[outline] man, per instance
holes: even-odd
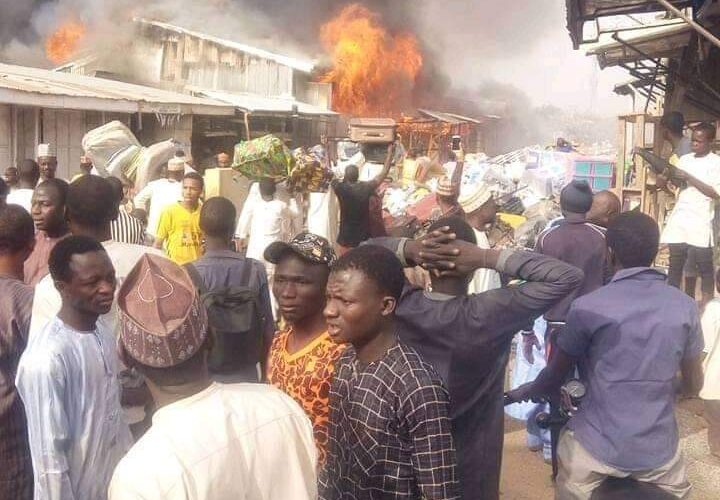
[[[706,356],[703,363],[704,379],[702,390],[699,395],[704,401],[704,410],[703,415],[708,424],[708,444],[711,453],[720,459],[720,299],[716,298],[707,304],[703,313],[701,326],[703,331]],[[720,270],[715,274],[716,290],[720,292]]]
[[[181,265],[191,262],[200,257],[202,235],[199,224],[200,212],[200,198],[203,192],[204,184],[203,178],[197,173],[188,173],[183,177],[182,186],[182,200],[169,206],[162,212],[159,223],[154,247],[161,250],[165,244],[165,250],[170,259]]]
[[[142,245],[144,240],[145,227],[141,221],[127,212],[126,206],[123,202],[125,196],[123,182],[116,177],[111,176],[106,179],[112,186],[115,200],[118,205],[118,216],[111,224],[111,237],[113,241]]]
[[[668,244],[670,253],[668,276],[668,284],[680,288],[684,269],[689,249],[694,251],[696,264],[700,272],[703,305],[712,300],[714,292],[713,252],[714,238],[712,221],[714,217],[715,202],[720,196],[720,157],[712,152],[712,143],[715,139],[716,133],[715,127],[708,123],[701,123],[692,132],[692,153],[682,156],[678,162],[675,177],[686,182],[687,186],[679,192],[675,206],[669,216],[661,238],[661,243]],[[659,185],[666,180],[659,177]]]
[[[81,156],[79,165],[80,173],[74,175],[70,182],[74,182],[83,176],[87,175],[91,175],[93,167],[92,160],[87,156]]]
[[[348,252],[334,265],[327,284],[327,303],[324,311],[329,334],[335,342],[351,344],[338,360],[330,394],[329,444],[326,464],[320,474],[320,500],[348,499],[367,500],[394,498],[458,499],[455,451],[450,429],[448,394],[434,370],[413,349],[397,341],[394,314],[403,289],[404,277],[402,266],[391,251],[372,245],[367,245]]]
[[[471,192],[460,196],[458,202],[465,216],[466,222],[472,227],[477,244],[480,248],[491,249],[486,232],[495,222],[497,211],[497,206],[489,186],[481,181]],[[481,293],[501,286],[500,274],[493,269],[477,269],[469,286],[468,293]]]
[[[156,236],[161,215],[165,208],[174,204],[182,198],[182,181],[184,174],[184,162],[179,158],[173,158],[168,161],[165,177],[149,182],[134,198],[134,205],[136,209],[145,211],[147,214],[147,225],[146,229],[148,240],[148,244],[152,244]]]
[[[50,253],[58,241],[70,234],[66,219],[66,205],[68,185],[64,180],[54,178],[40,183],[34,192],[32,200],[31,215],[35,224],[36,231],[35,238],[35,246],[33,252],[25,263],[24,279],[27,284],[34,286],[48,273],[48,262]]]
[[[158,249],[113,241],[111,237],[111,221],[117,217],[117,206],[112,187],[107,180],[99,176],[90,175],[82,178],[68,186],[68,194],[66,204],[66,214],[71,234],[91,237],[101,243],[115,266],[116,279],[121,283],[142,255],[147,253],[162,254]],[[61,305],[61,298],[54,286],[52,278],[47,274],[35,288],[30,334],[31,337],[38,335],[57,313]],[[126,409],[126,417],[131,425],[138,424],[144,417],[145,394],[142,390],[143,383],[130,372],[123,371],[123,403]],[[108,313],[101,315],[98,321],[100,328],[118,334],[118,324],[116,307],[112,307]]]
[[[344,181],[333,180],[331,185],[338,199],[340,207],[340,227],[337,241],[339,253],[342,254],[355,247],[370,237],[370,199],[389,173],[393,161],[395,146],[389,146],[382,171],[373,179],[367,182],[359,182],[359,169],[353,165],[346,167]]]
[[[692,152],[691,139],[684,134],[684,126],[685,122],[683,114],[679,112],[669,112],[664,114],[660,121],[662,138],[669,143],[672,149],[672,153],[669,160],[675,166],[681,157]]]
[[[33,289],[23,283],[23,263],[32,251],[34,240],[34,229],[31,217],[21,207],[12,205],[0,210],[0,293],[3,298],[0,318],[0,499],[33,500],[33,482],[32,465],[27,434],[27,425],[24,408],[15,386],[17,366],[28,340]]]
[[[509,399],[516,401],[547,395],[557,389],[578,361],[581,377],[588,389],[579,410],[562,433],[558,448],[557,499],[588,499],[606,477],[628,477],[643,482],[652,483],[678,497],[684,497],[690,489],[680,448],[674,411],[675,403],[674,385],[677,372],[682,371],[683,380],[691,391],[697,391],[702,383],[701,359],[703,344],[697,305],[681,292],[666,285],[664,274],[652,268],[658,247],[659,234],[656,222],[648,216],[638,212],[629,212],[619,215],[608,229],[607,238],[615,274],[608,285],[577,299],[570,309],[565,330],[557,337],[556,352],[536,380],[509,393]]]
[[[99,316],[112,310],[116,281],[112,262],[100,243],[88,237],[71,236],[58,243],[50,254],[49,269],[56,288],[63,300],[60,310],[38,335],[32,335],[18,366],[17,387],[26,409],[35,481],[35,500],[104,499],[114,467],[131,446],[132,438],[121,411],[116,342],[112,331],[98,323]]]
[[[14,204],[22,206],[30,214],[32,207],[32,200],[33,192],[38,183],[40,175],[39,166],[34,160],[26,159],[20,165],[18,172],[18,184],[17,189],[7,195],[7,204]]]
[[[57,157],[54,146],[47,144],[39,144],[37,148],[37,162],[39,166],[40,176],[40,180],[43,181],[50,179],[55,178],[57,167]]]
[[[330,267],[336,259],[334,250],[326,239],[310,233],[300,233],[288,243],[275,242],[265,250],[265,258],[276,265],[273,292],[286,327],[273,337],[267,367],[267,380],[290,396],[301,405],[312,422],[320,466],[325,463],[328,440],[329,413],[328,396],[334,372],[334,366],[344,347],[333,342],[328,333],[323,311],[325,304],[325,293]]]
[[[553,337],[563,328],[566,316],[571,304],[576,298],[591,292],[602,286],[609,278],[609,269],[607,247],[603,231],[587,222],[586,215],[591,209],[593,201],[593,193],[587,182],[574,180],[561,190],[560,203],[563,219],[540,234],[537,239],[535,251],[555,258],[580,268],[584,273],[584,283],[543,315],[547,323],[546,341],[547,349],[552,350]],[[539,344],[534,332],[528,330],[523,332],[523,339],[526,349],[528,344],[535,345]]]
[[[0,208],[4,208],[7,204],[7,198],[10,192],[10,189],[2,178],[0,178]]]
[[[232,165],[232,160],[230,156],[226,153],[222,152],[223,153],[220,153],[216,156],[217,168],[230,168]]]
[[[254,353],[245,352],[242,360],[237,361],[244,366],[233,367],[232,372],[223,374],[237,381],[260,381],[257,364],[264,366],[275,329],[270,299],[268,281],[263,264],[255,259],[244,257],[231,249],[236,215],[236,209],[231,201],[222,197],[212,197],[204,203],[200,212],[200,227],[205,239],[205,252],[201,258],[185,266],[189,273],[203,294],[214,292],[241,293],[237,288],[233,292],[230,288],[241,287],[252,293],[256,301],[255,312],[258,330],[252,332],[262,346],[261,353],[255,357]],[[254,339],[246,339],[248,344],[255,344]]]
[[[397,331],[401,340],[414,348],[439,373],[450,394],[453,435],[457,450],[461,490],[463,500],[498,499],[504,428],[502,391],[512,338],[523,326],[581,286],[583,276],[581,271],[572,266],[539,254],[520,251],[483,249],[477,246],[472,229],[460,217],[449,217],[435,222],[426,238],[415,240],[386,238],[369,241],[394,250],[408,268],[420,265],[438,271],[431,274],[432,293],[406,285],[397,310]],[[468,295],[467,289],[476,269],[487,268],[518,278],[524,285],[497,289],[480,294]]]
[[[142,258],[122,286],[119,302],[122,320],[120,341],[123,358],[145,376],[157,408],[152,426],[117,466],[109,490],[109,500],[170,499],[222,500],[240,498],[251,500],[315,500],[317,493],[315,468],[316,460],[310,423],[297,404],[276,388],[261,384],[219,384],[211,381],[207,366],[208,350],[212,341],[208,333],[207,315],[195,292],[194,285],[182,268],[164,258],[149,255]]]
[[[4,175],[4,180],[8,186],[11,193],[17,188],[18,180],[18,171],[17,167],[12,166],[6,168]]]
[[[592,204],[590,209],[586,215],[586,221],[591,224],[600,228],[604,231],[609,225],[621,212],[621,204],[619,198],[613,192],[605,190],[594,194]]]
[[[293,219],[299,215],[299,209],[294,199],[287,202],[277,198],[275,180],[268,178],[262,178],[259,183],[260,198],[247,202],[243,208],[236,230],[236,244],[241,248],[246,247],[246,256],[255,259],[264,263],[268,278],[271,283],[274,272],[274,265],[264,259],[264,252],[268,246],[277,241],[286,241],[292,235],[288,235],[288,227]]]

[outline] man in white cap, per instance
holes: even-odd
[[[496,220],[497,206],[489,187],[485,182],[481,182],[466,193],[461,193],[458,202],[464,213],[466,222],[471,226],[475,234],[478,247],[485,249],[491,249],[486,232]],[[501,287],[500,274],[493,269],[477,269],[468,288],[468,293],[480,293]]]
[[[55,178],[57,167],[57,155],[54,146],[50,144],[39,144],[37,148],[37,160],[40,171],[40,182],[50,179]]]
[[[277,388],[262,384],[222,384],[211,381],[208,371],[208,353],[213,339],[208,334],[208,318],[190,277],[182,267],[162,257],[147,255],[140,260],[121,286],[119,304],[121,323],[120,348],[123,359],[144,375],[157,408],[151,427],[120,462],[115,470],[109,489],[109,500],[177,498],[192,498],[196,500],[221,500],[239,498],[250,500],[308,500],[317,498],[316,473],[316,453],[310,421],[296,402]]]
[[[183,158],[173,157],[168,161],[166,177],[152,181],[145,186],[134,198],[135,208],[147,212],[147,219],[148,223],[146,228],[148,244],[152,244],[156,237],[161,214],[167,207],[181,200],[182,196],[182,181],[185,169],[185,163]]]

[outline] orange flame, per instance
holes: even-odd
[[[81,22],[75,21],[69,21],[60,26],[45,42],[45,49],[47,58],[55,64],[63,63],[69,60],[76,52],[82,39],[86,33],[86,28]]]
[[[344,8],[339,15],[324,25],[321,30],[321,41],[333,60],[333,69],[321,77],[321,82],[333,83],[333,107],[339,112],[356,116],[372,116],[397,115],[409,104],[416,77],[424,63],[417,39],[410,33],[390,35],[374,13],[361,4],[351,4]]]

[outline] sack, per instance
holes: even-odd
[[[110,169],[118,166],[117,157],[118,153],[122,151],[132,151],[137,152],[141,146],[138,140],[125,124],[119,121],[115,120],[87,132],[83,137],[81,144],[85,154],[91,158],[95,166],[101,173],[105,173],[106,169]],[[113,165],[109,165],[114,156],[116,159]],[[133,155],[125,155],[125,157],[130,156],[130,160]]]
[[[323,165],[322,158],[320,158],[313,153],[307,153],[301,148],[293,152],[294,164],[291,169],[288,185],[295,192],[327,192],[329,188],[333,175],[330,168]]]
[[[248,288],[251,267],[248,263],[242,273],[239,285],[223,287],[213,290],[207,290],[196,268],[190,263],[184,266],[198,290],[201,302],[205,307],[208,314],[209,328],[214,337],[214,344],[208,359],[208,366],[211,373],[222,374],[238,374],[243,376],[242,381],[258,382],[257,366],[263,354],[263,336],[261,316],[257,292]]]
[[[237,144],[234,149],[234,159],[232,167],[243,175],[253,180],[259,180],[265,176],[277,180],[286,179],[294,162],[291,152],[280,139],[272,135],[267,135],[260,138],[242,142]]]

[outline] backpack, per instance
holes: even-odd
[[[208,367],[211,373],[220,374],[247,374],[248,382],[258,382],[257,365],[261,360],[263,349],[263,335],[258,293],[248,287],[252,265],[248,261],[241,274],[240,285],[227,286],[211,290],[207,289],[197,269],[190,263],[184,266],[196,287],[202,304],[206,308],[210,330],[214,338],[214,344],[208,358]]]

